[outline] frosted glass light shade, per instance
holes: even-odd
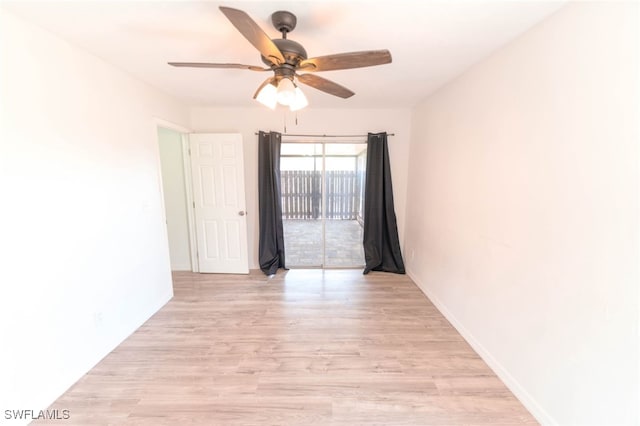
[[[278,100],[277,91],[276,87],[272,84],[266,84],[260,91],[256,97],[256,100],[271,109],[275,109]]]
[[[284,106],[288,106],[291,111],[297,111],[308,106],[308,100],[302,91],[291,79],[284,77],[277,84],[277,88],[275,78],[270,80],[260,89],[255,97],[257,101],[271,109],[275,109],[278,103]]]
[[[282,78],[278,84],[277,93],[277,102],[283,105],[288,106],[295,100],[296,95],[295,91],[295,87],[292,81],[288,78]]]
[[[307,106],[308,105],[308,101],[306,97],[302,91],[299,87],[295,87],[295,96],[293,101],[289,106],[291,111],[296,111],[301,109]]]

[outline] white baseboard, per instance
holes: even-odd
[[[525,407],[542,425],[555,426],[559,425],[510,373],[496,359],[471,333],[455,316],[438,297],[430,291],[428,287],[407,268],[407,274],[427,297],[437,308],[495,373],[505,384],[508,388]]]

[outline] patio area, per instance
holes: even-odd
[[[286,261],[286,265],[291,268],[302,267],[354,267],[358,268],[364,266],[364,253],[362,245],[363,236],[362,228],[356,220],[325,220],[325,227],[326,241],[325,245],[326,255],[324,262],[322,256],[322,220],[303,220],[283,219]]]

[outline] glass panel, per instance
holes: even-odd
[[[282,143],[281,148],[281,188],[285,251],[285,263],[287,267],[323,267],[322,214],[322,144],[298,143]]]
[[[364,254],[362,244],[363,237],[361,215],[364,190],[364,166],[367,162],[361,160],[366,149],[366,144],[343,144],[325,144],[325,191],[324,195],[325,207],[325,253],[324,266],[329,267],[360,267],[364,265]]]
[[[293,155],[298,156],[307,156],[322,155],[322,144],[306,143],[281,143],[281,156],[289,156]]]
[[[366,143],[337,143],[331,144],[327,143],[325,146],[325,154],[328,156],[358,156],[361,152],[365,151],[367,146]]]

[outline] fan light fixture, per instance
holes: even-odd
[[[308,100],[302,91],[290,78],[284,77],[277,83],[277,87],[275,86],[273,81],[265,85],[258,93],[255,98],[259,102],[271,109],[274,109],[278,103],[284,106],[288,106],[291,111],[296,111],[308,106]]]
[[[272,83],[268,83],[259,91],[255,98],[259,102],[271,109],[275,109],[277,102],[277,90],[276,86]]]
[[[308,101],[306,97],[300,88],[296,86],[295,89],[295,96],[294,100],[289,106],[291,111],[297,111],[307,106],[308,105]]]

